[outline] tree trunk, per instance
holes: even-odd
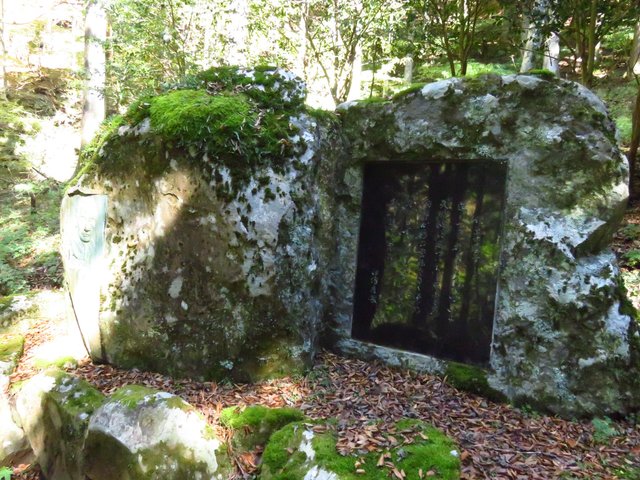
[[[442,177],[439,164],[431,165],[428,194],[430,202],[425,221],[425,233],[423,238],[418,281],[418,286],[412,322],[414,326],[422,326],[426,324],[432,308],[436,290],[438,259],[437,251],[438,229],[438,221],[440,214],[440,205],[445,195]],[[448,169],[451,165],[446,165],[444,169]]]
[[[347,97],[347,101],[356,100],[362,98],[361,85],[362,77],[363,52],[362,47],[359,43],[355,48],[355,54],[351,69],[351,83]]]
[[[559,65],[560,45],[560,41],[558,33],[553,32],[547,39],[545,43],[546,45],[545,51],[545,55],[543,59],[543,68],[548,70],[552,72],[556,75],[559,75]]]
[[[6,53],[7,55],[5,41],[6,37],[5,32],[5,19],[4,0],[0,0],[0,99],[6,100]]]
[[[106,79],[106,67],[105,44],[107,32],[107,18],[102,0],[90,0],[87,8],[85,20],[85,81],[84,102],[82,120],[82,146],[87,145],[98,130],[105,117],[106,105],[104,92]]]
[[[462,216],[462,211],[464,207],[463,200],[467,191],[468,171],[462,163],[458,165],[453,165],[454,170],[450,176],[449,181],[449,191],[453,192],[452,197],[452,206],[449,225],[450,225],[442,278],[442,286],[440,298],[439,309],[437,317],[438,329],[438,339],[444,339],[451,326],[450,320],[453,289],[453,283],[455,271],[454,268],[459,248],[459,238],[460,224]]]
[[[628,75],[630,76],[634,74],[640,75],[640,20],[636,24],[632,46],[628,66]]]
[[[409,86],[412,82],[413,76],[413,68],[414,64],[413,60],[411,56],[407,55],[404,59],[404,83]]]
[[[630,198],[635,198],[637,194],[634,187],[634,182],[636,170],[637,156],[638,150],[640,143],[640,83],[638,83],[638,87],[634,109],[632,117],[632,135],[629,149],[627,156],[629,164],[630,176],[629,184],[630,190]]]
[[[249,32],[249,2],[246,0],[237,0],[232,3],[233,7],[233,11],[231,15],[231,30],[229,33],[229,43],[226,58],[227,62],[232,65],[246,65],[248,60],[246,55]]]
[[[588,47],[586,56],[583,56],[582,67],[582,81],[585,86],[590,87],[592,84],[596,47],[596,21],[598,0],[591,0],[589,21],[589,25],[587,33],[587,47]]]
[[[482,218],[484,207],[485,180],[484,173],[478,179],[476,194],[476,203],[471,228],[469,249],[467,253],[465,264],[465,279],[462,296],[462,303],[458,320],[458,327],[462,332],[466,327],[468,320],[471,303],[471,298],[474,281],[478,281],[474,277],[476,273],[477,261],[474,255],[474,251],[480,239],[480,223]]]
[[[525,16],[523,23],[524,39],[524,46],[522,56],[522,61],[520,71],[522,74],[536,68],[539,61],[538,56],[540,49],[542,40],[540,30],[531,16]],[[533,7],[535,11],[538,11],[542,6],[540,1],[537,1]]]

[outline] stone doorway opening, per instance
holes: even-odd
[[[370,162],[364,165],[362,203],[352,330],[353,339],[445,359],[484,366],[489,364],[499,267],[507,168],[506,163],[470,160],[453,162]]]

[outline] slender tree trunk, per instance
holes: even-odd
[[[347,97],[347,101],[360,99],[362,96],[361,87],[362,79],[362,75],[363,53],[362,47],[359,43],[355,48],[355,53],[354,60],[352,65],[351,82]]]
[[[465,279],[462,296],[462,303],[458,322],[458,328],[463,332],[467,324],[470,308],[472,291],[477,263],[477,260],[474,255],[474,251],[479,241],[480,225],[484,208],[484,196],[485,182],[484,175],[479,175],[476,193],[476,203],[472,223],[469,249],[467,253],[465,264]]]
[[[633,74],[640,75],[640,20],[636,24],[634,35],[628,66],[628,75],[630,76]]]
[[[635,105],[632,117],[632,136],[630,146],[627,155],[629,165],[630,175],[629,185],[630,187],[630,198],[636,198],[638,191],[637,193],[634,187],[637,161],[637,155],[640,142],[640,82],[638,86]]]
[[[582,74],[582,81],[585,86],[590,87],[592,83],[596,48],[596,21],[598,0],[591,0],[588,32],[587,41],[587,52],[586,57],[583,55]]]
[[[0,0],[0,99],[6,100],[6,58],[7,52],[6,45],[5,41],[6,37],[5,33],[6,27],[5,17],[4,0]]]
[[[84,102],[82,120],[82,146],[88,144],[96,133],[105,117],[106,106],[105,97],[106,67],[105,44],[107,32],[107,18],[102,0],[89,0],[86,13],[85,22],[85,81]]]
[[[544,68],[552,72],[556,75],[559,75],[559,66],[560,44],[559,35],[554,32],[547,38],[546,43],[545,55],[543,61],[543,68]]]
[[[520,72],[524,73],[539,67],[540,62],[539,58],[542,45],[542,36],[540,30],[540,25],[536,24],[535,18],[546,9],[546,3],[542,0],[537,0],[534,5],[532,14],[525,16],[523,23],[524,31],[524,45]]]
[[[425,221],[425,230],[418,282],[418,289],[412,322],[416,326],[424,325],[427,321],[432,307],[436,289],[438,257],[437,253],[438,219],[440,212],[440,204],[443,198],[442,176],[439,164],[433,164],[431,168],[428,192],[430,203]],[[449,168],[448,164],[445,168]]]
[[[408,85],[412,83],[413,75],[413,68],[414,64],[413,60],[411,56],[407,55],[404,59],[404,82],[407,86]]]
[[[226,57],[228,62],[233,65],[246,65],[248,59],[246,54],[249,32],[249,2],[246,0],[237,0],[232,3],[234,9],[231,18],[231,30],[229,33],[229,45]]]
[[[308,19],[308,1],[306,0],[301,2],[300,18],[298,24],[298,46],[296,58],[296,74],[302,78],[306,78],[307,41],[307,35],[308,27],[307,23]]]
[[[459,239],[460,223],[464,206],[462,203],[467,190],[467,170],[464,165],[454,165],[454,171],[450,176],[449,191],[453,192],[452,199],[452,208],[450,218],[450,227],[443,272],[439,309],[437,317],[438,321],[438,337],[441,339],[445,338],[450,327],[450,312],[452,301],[451,296],[453,292],[454,267],[459,247],[458,243]]]

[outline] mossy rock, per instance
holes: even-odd
[[[254,449],[258,446],[264,446],[274,432],[290,423],[304,420],[304,414],[296,408],[270,408],[258,405],[243,407],[228,407],[221,412],[220,420],[222,424],[234,430],[233,443],[233,449],[236,453]]]
[[[5,333],[14,332],[22,319],[29,314],[35,312],[38,306],[34,304],[29,295],[12,295],[8,296],[0,297],[0,332]]]
[[[215,436],[200,414],[189,404],[175,395],[140,386],[127,386],[118,390],[95,412],[90,421],[83,451],[86,475],[93,480],[106,480],[116,478],[131,480],[200,478],[227,479],[231,471],[231,465],[225,447]]]
[[[499,402],[504,402],[507,400],[506,396],[491,387],[488,382],[487,373],[484,369],[471,365],[464,364],[456,362],[448,362],[445,376],[449,384],[461,390],[477,394],[494,401]]]
[[[22,355],[24,346],[24,337],[16,334],[0,334],[0,375],[10,375],[16,367],[19,360]]]
[[[393,474],[393,468],[404,472],[408,480],[417,480],[426,476],[430,478],[451,480],[460,478],[460,465],[458,449],[454,442],[437,429],[417,420],[404,420],[397,423],[396,427],[399,432],[414,435],[415,440],[412,444],[402,445],[385,452],[373,452],[362,455],[340,455],[336,448],[337,436],[330,428],[322,433],[315,433],[311,425],[299,422],[290,424],[272,435],[263,455],[263,462],[259,478],[263,480],[302,480],[306,478],[333,480],[381,480],[390,478]]]
[[[59,370],[52,369],[37,375],[25,383],[16,398],[16,411],[31,447],[44,474],[48,478],[54,479],[71,478],[84,478],[82,451],[84,440],[90,416],[104,402],[104,396],[85,381]]]

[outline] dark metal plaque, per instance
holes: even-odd
[[[365,167],[352,334],[353,338],[381,345],[463,362],[484,365],[489,361],[499,263],[500,242],[506,181],[506,166],[496,162],[474,162],[449,163],[369,163]]]

